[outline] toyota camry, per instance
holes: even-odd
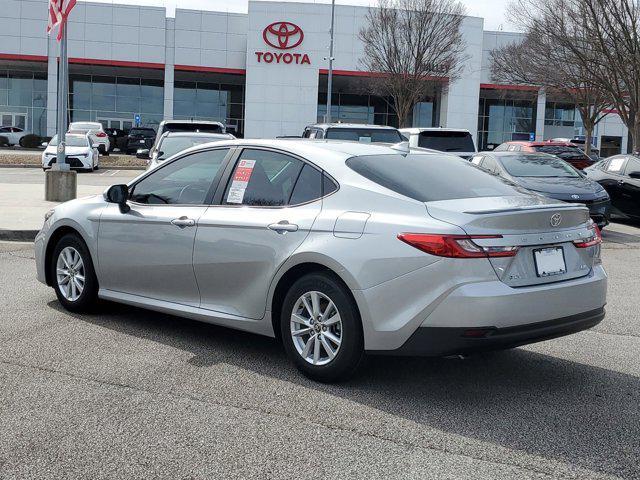
[[[600,234],[583,205],[563,203],[530,192],[458,158],[437,152],[406,152],[390,146],[344,142],[285,140],[234,140],[195,146],[125,184],[111,186],[104,194],[63,203],[48,213],[35,242],[38,280],[52,286],[61,304],[70,311],[89,310],[100,298],[279,338],[291,360],[304,374],[321,381],[335,381],[350,376],[366,353],[447,356],[516,346],[576,332],[596,325],[604,317],[607,277],[600,261]]]

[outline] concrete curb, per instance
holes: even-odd
[[[147,168],[143,166],[103,166],[101,165],[98,171],[103,170],[138,170],[143,171]],[[43,165],[37,164],[0,164],[0,168],[36,168],[41,169]]]
[[[0,229],[0,241],[12,241],[33,242],[39,230],[10,230]]]

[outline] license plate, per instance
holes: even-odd
[[[563,249],[562,247],[551,247],[549,248],[537,249],[533,251],[535,262],[537,275],[540,277],[544,277],[563,274],[566,273],[566,267]]]
[[[139,142],[140,144],[144,144],[146,142],[144,140],[140,140]]]

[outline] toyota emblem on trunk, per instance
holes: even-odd
[[[557,213],[551,216],[550,221],[551,226],[556,227],[557,227],[561,224],[562,218],[561,214]]]

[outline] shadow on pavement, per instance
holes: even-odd
[[[354,380],[338,385],[319,384],[302,377],[288,361],[276,340],[122,305],[103,303],[99,315],[74,316],[80,320],[125,334],[165,344],[191,353],[190,364],[199,368],[224,363],[365,405],[439,430],[601,472],[631,478],[640,478],[640,378],[521,349],[473,357],[464,361],[440,359],[393,357],[371,357]],[[51,301],[49,307],[64,311],[57,302]]]

